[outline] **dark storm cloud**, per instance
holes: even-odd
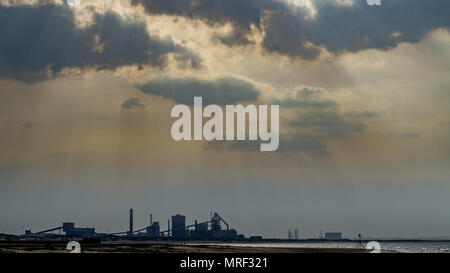
[[[213,34],[212,41],[217,41],[230,47],[233,46],[243,45],[254,44],[254,42],[249,40],[247,36],[248,32],[248,30],[244,29],[236,28],[235,26],[234,30],[229,32],[225,34],[221,34],[217,33]]]
[[[269,16],[264,43],[267,49],[288,55],[311,59],[315,58],[319,52],[308,46],[308,42],[318,46],[322,46],[332,53],[351,52],[356,52],[361,50],[374,48],[384,50],[392,48],[403,42],[417,43],[428,31],[439,28],[448,28],[450,24],[450,17],[447,13],[450,9],[450,1],[444,0],[407,0],[383,1],[383,5],[375,7],[367,5],[366,1],[355,1],[352,6],[342,6],[334,5],[329,1],[315,1],[319,16],[314,20],[305,19],[304,14],[301,10],[295,12],[281,13],[275,13]]]
[[[141,99],[138,97],[131,97],[127,99],[121,104],[121,107],[125,109],[140,108],[145,107],[145,105],[141,103]]]
[[[306,11],[299,8],[294,11],[288,11],[273,13],[269,14],[264,24],[265,34],[263,41],[263,47],[270,52],[275,52],[292,57],[300,57],[306,60],[313,60],[320,54],[320,50],[311,42],[306,32],[310,28],[305,25],[310,23],[305,19],[307,15]],[[314,19],[308,19],[312,21]],[[319,31],[323,31],[320,28]]]
[[[101,14],[93,12],[93,23],[87,27],[81,28],[76,25],[74,12],[68,6],[47,4],[48,5],[22,6],[13,7],[0,6],[0,78],[13,78],[24,81],[33,81],[42,80],[58,74],[65,68],[91,68],[113,70],[121,66],[136,65],[140,67],[147,65],[162,67],[167,63],[167,53],[174,53],[179,60],[188,61],[193,67],[197,67],[200,61],[196,55],[184,48],[175,44],[170,38],[162,39],[150,36],[144,22],[122,17],[118,14],[111,11]]]
[[[439,28],[448,28],[450,24],[450,17],[447,13],[450,9],[450,0],[407,0],[383,1],[382,6],[369,6],[365,0],[357,0],[351,5],[338,5],[336,1],[328,0],[319,0],[313,1],[318,15],[314,18],[308,17],[309,12],[306,8],[291,6],[278,0],[225,0],[178,0],[174,1],[156,0],[131,0],[134,5],[143,5],[149,14],[166,14],[202,20],[212,25],[230,22],[234,27],[234,32],[223,36],[215,35],[214,39],[230,46],[248,43],[247,35],[252,24],[264,30],[265,35],[263,45],[267,51],[310,60],[315,59],[320,53],[319,47],[323,47],[329,51],[338,54],[344,52],[355,52],[366,49],[378,49],[385,50],[395,47],[402,42],[418,42],[428,31]]]
[[[211,25],[220,25],[224,23],[232,23],[234,32],[224,35],[215,35],[213,38],[229,46],[246,44],[251,43],[246,36],[249,33],[251,25],[259,26],[265,10],[278,11],[284,10],[287,11],[288,6],[280,2],[271,0],[225,0],[198,0],[194,1],[190,0],[176,0],[172,1],[162,0],[131,0],[133,5],[142,5],[148,14],[165,14],[184,17],[196,20],[201,20]]]
[[[176,102],[185,104],[192,105],[194,96],[199,96],[203,97],[203,104],[216,104],[220,105],[231,104],[243,101],[256,101],[258,98],[260,93],[252,84],[242,80],[231,78],[221,78],[211,81],[206,81],[190,78],[186,78],[182,79],[166,79],[156,80],[137,86],[142,92],[149,94],[158,95],[163,97],[172,99]]]
[[[251,24],[259,25],[264,10],[278,10],[287,9],[287,6],[278,1],[268,0],[225,0],[175,0],[171,1],[163,0],[131,0],[132,5],[142,5],[148,14],[164,14],[181,16],[193,19],[199,19],[211,24],[230,22],[244,28],[249,28]]]

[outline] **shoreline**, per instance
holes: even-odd
[[[184,253],[188,254],[192,253],[224,253],[229,254],[250,253],[254,254],[261,253],[368,253],[370,250],[359,248],[329,248],[307,247],[286,247],[256,246],[228,245],[221,243],[220,244],[212,242],[205,243],[191,244],[184,242],[174,242],[170,243],[164,242],[155,242],[149,243],[135,242],[131,243],[127,242],[102,242],[93,244],[81,244],[82,248],[82,253],[166,253]],[[66,248],[67,242],[63,241],[11,241],[7,242],[0,242],[0,253],[70,253]]]

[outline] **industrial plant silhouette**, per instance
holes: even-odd
[[[106,238],[143,239],[163,239],[186,240],[192,239],[197,240],[230,240],[245,239],[245,235],[238,235],[235,229],[231,229],[228,223],[216,212],[211,214],[211,219],[199,223],[196,219],[194,224],[186,225],[186,216],[178,214],[174,215],[168,221],[166,230],[161,230],[159,221],[153,221],[153,215],[150,215],[150,222],[148,226],[135,230],[133,223],[134,219],[133,210],[131,207],[129,214],[129,227],[128,231],[109,233],[97,233],[94,228],[88,228],[76,227],[74,222],[65,222],[60,226],[36,232],[29,230],[25,230],[25,237],[35,237],[39,238],[46,237],[54,237],[61,236],[63,231],[64,236],[83,238]],[[261,238],[261,236],[255,236],[249,238]],[[58,231],[60,234],[53,233]]]

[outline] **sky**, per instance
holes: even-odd
[[[446,0],[384,0],[381,6],[369,6],[364,0],[97,0],[81,0],[81,5],[69,5],[59,0],[0,0],[0,233],[21,233],[23,228],[35,231],[58,226],[65,221],[75,222],[79,226],[94,226],[98,232],[126,231],[128,227],[128,209],[134,208],[136,228],[148,225],[150,212],[165,230],[168,217],[177,213],[186,214],[188,223],[209,219],[210,211],[217,211],[239,234],[286,238],[289,229],[299,228],[300,238],[317,238],[321,231],[338,231],[348,238],[355,238],[359,232],[365,237],[450,238],[450,48],[450,2]],[[276,152],[261,152],[253,142],[173,141],[170,132],[174,119],[169,115],[175,104],[192,105],[194,96],[203,96],[203,104],[275,104],[280,105],[280,146]]]

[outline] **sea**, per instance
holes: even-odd
[[[450,253],[450,241],[380,241],[379,244],[381,253]],[[351,241],[353,242],[344,241],[340,242],[336,241],[330,242],[287,242],[289,243],[281,242],[256,242],[252,243],[248,242],[242,243],[241,242],[235,243],[212,243],[218,245],[243,246],[266,247],[281,247],[304,248],[355,248],[358,243]],[[363,246],[367,246],[367,242],[363,242]]]

